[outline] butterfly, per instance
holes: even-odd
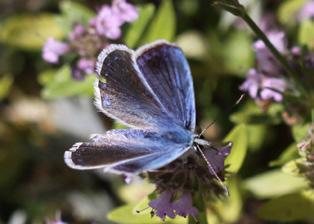
[[[160,40],[144,46],[134,51],[123,45],[113,44],[103,50],[99,55],[96,70],[98,78],[95,83],[95,104],[98,109],[109,117],[125,125],[129,129],[110,130],[102,134],[92,135],[89,142],[75,143],[64,155],[65,163],[70,167],[76,169],[102,169],[106,172],[110,172],[122,174],[137,174],[148,171],[152,171],[167,165],[178,158],[199,149],[203,157],[208,156],[222,158],[218,154],[208,150],[212,145],[195,133],[196,114],[195,105],[195,100],[192,77],[189,65],[181,49],[176,45],[163,40]],[[219,160],[210,164],[212,175],[220,171],[223,160]],[[205,147],[206,151],[201,150],[201,146]]]

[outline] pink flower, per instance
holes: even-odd
[[[54,64],[59,62],[59,57],[69,51],[69,46],[65,43],[58,41],[53,38],[48,38],[44,46],[42,51],[42,55],[43,59],[50,63],[52,63]]]
[[[95,25],[97,33],[110,39],[118,39],[121,35],[121,30],[120,28],[121,24],[121,20],[120,18],[114,11],[110,6],[105,5],[99,11],[95,21]]]
[[[283,99],[283,93],[286,89],[287,88],[287,84],[285,80],[281,78],[276,78],[267,76],[263,74],[259,73],[254,69],[250,69],[247,78],[244,83],[240,86],[240,90],[247,92],[248,92],[251,97],[255,99],[268,100],[272,100],[276,102],[281,102]]]
[[[82,80],[86,74],[90,74],[94,72],[95,68],[95,60],[91,59],[84,58],[80,58],[77,62],[76,66],[74,68],[73,66],[72,73],[73,77],[78,80]]]
[[[273,55],[269,50],[262,40],[257,40],[254,44],[253,46],[256,53],[257,66],[259,70],[268,74],[275,75],[279,75],[277,74],[281,72],[281,67],[276,59]],[[287,42],[284,32],[272,31],[267,34],[268,37],[271,43],[276,47],[279,52],[284,53],[287,51]]]
[[[69,35],[69,39],[72,41],[78,40],[78,39],[82,37],[82,36],[86,31],[85,27],[83,25],[79,24],[75,25],[72,31]]]
[[[299,12],[297,16],[297,19],[300,21],[308,19],[314,18],[314,0],[310,0],[305,4],[304,5]]]
[[[122,23],[125,22],[131,22],[135,21],[138,17],[138,12],[135,6],[126,2],[125,0],[114,0],[112,5],[112,9],[116,15],[120,18]]]

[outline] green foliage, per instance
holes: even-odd
[[[228,180],[227,184],[230,194],[230,196],[220,200],[215,201],[212,205],[212,209],[208,211],[207,218],[208,216],[208,223],[212,224],[229,223],[234,223],[240,218],[242,210],[243,202],[238,179],[233,178],[229,180]]]
[[[278,10],[278,18],[281,23],[287,25],[294,25],[296,21],[295,18],[297,15],[297,13],[301,8],[307,0],[286,0],[280,6]]]
[[[313,198],[314,192],[312,191],[303,191],[285,195],[271,200],[265,203],[258,211],[258,215],[264,219],[269,220],[282,222],[301,221],[314,221],[314,196]]]
[[[252,37],[248,34],[240,31],[236,31],[228,35],[228,39],[223,41],[220,51],[222,55],[226,68],[228,72],[242,76],[245,76],[249,68],[253,67],[254,61],[254,56],[252,48]]]
[[[146,223],[155,224],[159,224],[163,221],[158,217],[151,217],[150,211],[152,210],[148,209],[145,209],[148,205],[149,200],[146,198],[139,203],[137,204],[131,204],[125,205],[115,209],[108,214],[107,216],[110,221],[116,222],[120,224],[148,224]],[[168,219],[168,217],[164,223],[169,224],[182,224],[187,223],[187,219],[178,216],[174,219]],[[140,210],[144,210],[140,212],[138,212]]]
[[[271,161],[269,165],[272,166],[279,166],[283,165],[293,159],[296,159],[298,156],[299,155],[297,150],[296,143],[292,143],[288,148],[284,150],[278,158],[277,160]]]
[[[84,5],[77,2],[71,1],[65,0],[67,1],[61,1],[59,7],[62,13],[61,15],[57,17],[57,21],[60,26],[65,31],[63,32],[68,33],[72,28],[75,23],[80,23],[86,25],[88,24],[89,19],[90,19],[95,16],[95,13],[90,9]]]
[[[7,96],[8,95],[13,83],[13,79],[11,75],[7,74],[3,76],[0,79],[0,100],[1,100]]]
[[[277,124],[281,122],[282,118],[281,119],[281,114],[283,109],[282,105],[278,104],[274,104],[267,110],[269,111],[264,111],[255,104],[252,102],[248,102],[250,103],[245,104],[239,111],[234,113],[230,116],[230,120],[235,123],[259,124]]]
[[[72,78],[70,67],[66,65],[57,70],[49,70],[42,73],[39,77],[39,81],[44,87],[42,91],[42,96],[46,99],[53,99],[61,97],[72,96],[93,96],[93,84],[95,80],[95,75],[87,75],[83,81],[77,81]]]
[[[310,20],[306,20],[302,22],[300,28],[298,35],[298,40],[301,45],[305,45],[308,49],[313,50],[314,50],[314,21]]]
[[[227,158],[225,162],[226,165],[227,163],[227,171],[233,173],[237,173],[240,169],[244,161],[246,154],[248,146],[248,135],[247,128],[245,124],[240,124],[231,130],[231,131],[224,140],[224,142],[228,142],[229,141],[233,142],[233,144],[232,149],[230,154]]]
[[[139,41],[152,18],[154,13],[155,9],[154,5],[150,4],[146,4],[146,5],[139,7],[139,17],[135,22],[130,25],[125,35],[124,40],[127,46],[131,48],[134,48]]]
[[[261,198],[269,198],[294,192],[307,187],[307,183],[303,178],[297,177],[292,176],[283,172],[279,170],[272,170],[252,177],[244,181],[244,188],[253,193],[256,197]]]
[[[172,0],[163,0],[157,13],[150,24],[149,28],[144,38],[143,43],[149,43],[158,39],[164,39],[169,41],[173,41],[175,33],[176,29],[176,17],[175,12],[173,6]]]
[[[56,22],[55,16],[51,14],[40,14],[36,15],[21,15],[10,17],[1,25],[0,41],[4,43],[11,45],[15,47],[20,48],[27,50],[38,50],[41,48],[48,37],[54,37],[58,39],[62,38],[64,34],[61,29]]]

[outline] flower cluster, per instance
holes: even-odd
[[[297,168],[298,166],[299,173],[303,174],[309,182],[311,188],[314,188],[314,123],[312,123],[312,124],[308,130],[308,134],[298,145],[299,153],[301,157],[301,158],[296,160]]]
[[[225,187],[221,185],[224,178],[224,162],[226,158],[230,153],[232,144],[230,143],[219,149],[213,149],[203,148],[202,151],[211,168],[209,168],[204,158],[200,155],[193,153],[185,157],[178,159],[166,166],[154,172],[148,173],[148,177],[156,186],[156,195],[155,199],[150,201],[149,205],[152,209],[152,214],[157,216],[164,220],[166,217],[173,218],[177,215],[185,217],[190,216],[196,218],[199,213],[199,209],[195,205],[193,201],[196,197],[196,194],[201,194],[205,204],[213,197],[225,196],[227,193]],[[205,191],[201,189],[207,189]]]
[[[296,85],[296,80],[291,80],[291,74],[286,74],[289,72],[297,79],[297,82],[305,83],[309,88],[313,87],[314,82],[308,72],[314,69],[313,63],[314,59],[314,54],[307,49],[304,49],[297,46],[289,47],[286,35],[279,27],[277,24],[276,18],[272,15],[265,15],[259,23],[260,28],[268,38],[271,43],[284,58],[291,69],[290,72],[279,61],[261,39],[257,40],[253,45],[256,57],[256,67],[249,70],[247,74],[247,77],[243,84],[239,87],[242,91],[246,92],[254,99],[258,102],[282,102],[287,94],[292,95],[297,92],[299,92]],[[297,14],[296,17],[299,21],[314,17],[314,1],[310,0],[303,6]]]
[[[262,40],[257,40],[253,46],[256,56],[256,68],[250,69],[247,75],[247,78],[244,83],[240,86],[240,90],[247,92],[253,99],[265,101],[270,101],[281,102],[283,99],[283,95],[284,91],[289,87],[286,81],[283,77],[284,71],[280,64],[267,47]],[[270,41],[281,53],[286,54],[288,50],[286,38],[284,33],[279,31],[270,31],[267,33]]]
[[[85,74],[93,73],[96,62],[97,56],[101,50],[109,44],[110,44],[110,40],[115,40],[121,37],[121,26],[125,23],[129,23],[135,21],[138,17],[137,9],[132,5],[126,2],[126,0],[113,0],[112,5],[103,5],[100,9],[95,17],[89,20],[88,26],[86,27],[81,24],[75,24],[72,31],[70,33],[66,42],[59,41],[52,38],[48,39],[42,49],[42,56],[44,60],[50,63],[55,64],[59,63],[60,57],[68,53],[74,53],[77,57],[73,63],[72,72],[73,77],[79,80],[84,78]]]

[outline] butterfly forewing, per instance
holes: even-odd
[[[181,49],[174,45],[163,41],[159,41],[153,44],[140,48],[137,52],[136,62],[145,79],[163,106],[167,111],[170,114],[185,128],[194,131],[195,125],[195,103],[193,85],[192,77],[188,63]]]
[[[141,73],[135,63],[133,52],[127,48],[121,45],[113,45],[109,48],[104,50],[99,57],[98,66],[98,75],[101,79],[96,84],[95,88],[96,100],[96,104],[101,111],[113,118],[130,127],[145,129],[159,129],[165,125],[175,123],[168,115],[146,82],[143,78]]]

